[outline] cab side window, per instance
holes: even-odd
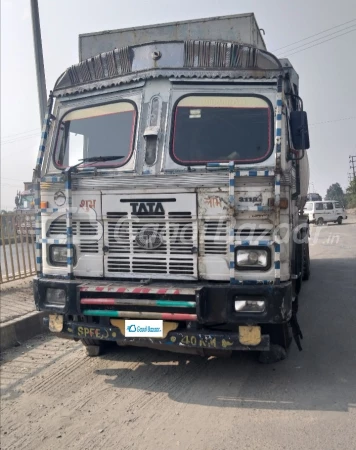
[[[331,202],[326,202],[328,203],[324,203],[324,209],[327,210],[333,210],[333,203]]]
[[[323,204],[321,203],[315,203],[315,210],[318,211],[323,210]]]
[[[341,208],[342,207],[340,203],[338,202],[335,203],[335,208]]]

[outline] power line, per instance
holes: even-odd
[[[307,40],[311,38],[327,32],[328,31],[329,31],[347,24],[352,22],[356,21],[356,19],[352,19],[352,20],[346,22],[335,26],[307,37],[295,42],[279,48],[272,50],[272,53],[277,51],[294,45],[294,44],[298,44],[300,42]],[[340,31],[342,31],[341,29]],[[305,45],[307,45],[306,43]]]
[[[39,128],[35,128],[33,129],[18,133],[14,133],[9,135],[3,136],[4,139],[2,140],[6,140],[7,138],[11,138],[21,135],[31,133],[37,131],[39,131]]]
[[[326,121],[319,122],[315,123],[309,124],[309,126],[313,126],[321,124],[330,123],[341,121],[345,121],[349,120],[356,119],[356,116],[354,116],[352,117],[342,118]]]
[[[25,136],[20,137],[15,139],[5,141],[1,141],[1,145],[5,145],[10,144],[16,142],[25,140],[35,138],[35,137],[40,138],[40,133],[33,133],[33,134]]]
[[[351,28],[352,28],[351,32],[352,31],[356,30],[356,28],[354,28],[356,24],[354,24],[352,25],[344,28],[333,33],[328,34],[319,38],[313,40],[309,42],[296,47],[288,50],[286,51],[294,51],[309,45],[309,44],[322,40],[323,43],[324,41],[324,39],[330,36],[337,35],[335,38],[338,37],[340,32],[343,31],[347,30]],[[284,51],[285,52],[280,52],[280,54],[284,54],[286,52]]]
[[[348,34],[354,31],[356,31],[356,27],[354,30],[351,30],[345,33],[339,34],[339,35],[332,38],[328,39],[316,44],[310,46],[292,53],[291,53],[287,55],[288,57],[293,55],[297,53],[299,53],[308,49],[322,44],[326,42],[337,38],[338,37]]]

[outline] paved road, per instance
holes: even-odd
[[[272,449],[305,450],[328,449],[356,449],[356,337],[355,332],[356,306],[356,217],[353,223],[322,228],[319,242],[312,245],[312,279],[304,285],[301,298],[300,322],[305,336],[302,353],[293,345],[287,360],[273,365],[259,365],[252,354],[240,354],[231,359],[206,359],[135,348],[113,349],[101,358],[87,358],[80,344],[48,336],[30,342],[3,355],[2,369],[1,440],[3,449],[118,449],[153,450],[168,449]]]

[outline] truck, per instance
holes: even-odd
[[[33,238],[35,234],[35,222],[34,218],[35,208],[33,182],[24,182],[24,187],[23,191],[18,191],[15,200],[15,216],[14,214],[15,220],[16,234],[20,236],[22,235]]]
[[[16,196],[15,199],[15,206],[16,204],[15,210],[29,210],[34,209],[34,194],[32,182],[24,182],[24,190],[22,191],[18,191]]]
[[[253,13],[249,13],[79,35],[79,62],[62,72],[49,96],[35,172],[36,234],[37,275],[34,281],[36,309],[47,312],[46,324],[55,335],[82,341],[89,356],[98,356],[110,341],[122,346],[141,346],[205,356],[231,355],[235,351],[255,351],[261,362],[274,362],[284,359],[293,339],[300,350],[302,334],[298,321],[298,301],[303,281],[310,277],[309,222],[303,212],[309,185],[308,147],[309,139],[307,117],[299,91],[299,76],[288,59],[279,59],[268,51]]]
[[[322,201],[322,197],[317,193],[308,193],[307,196],[307,201]]]

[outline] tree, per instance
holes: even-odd
[[[347,189],[346,192],[346,196],[349,209],[350,208],[356,208],[356,177],[354,177]]]
[[[344,205],[345,205],[346,201],[345,195],[342,188],[339,183],[333,183],[327,190],[326,197],[325,195],[325,200],[332,200],[337,201]]]

